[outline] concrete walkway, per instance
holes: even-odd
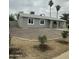
[[[69,59],[69,51],[66,52],[57,57],[53,58],[54,59]]]

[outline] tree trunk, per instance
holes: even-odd
[[[58,18],[58,10],[57,12],[57,20]]]
[[[50,18],[51,16],[51,5],[50,7]]]

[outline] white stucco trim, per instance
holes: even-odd
[[[27,23],[29,25],[34,25],[34,18],[33,20],[33,24],[29,23],[29,19],[31,18],[28,18]]]
[[[40,26],[41,25],[45,25],[45,20],[43,18],[44,22],[44,24],[41,24],[40,22],[42,19],[40,19],[39,22]]]

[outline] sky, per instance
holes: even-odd
[[[14,13],[18,13],[19,11],[23,11],[23,12],[28,14],[32,11],[34,11],[36,15],[45,14],[45,16],[50,16],[50,6],[48,4],[50,0],[9,0],[9,14]],[[51,10],[52,17],[56,17],[57,13],[56,8],[55,6],[58,5],[62,6],[61,7],[59,11],[59,17],[64,13],[69,13],[69,0],[52,0],[54,4],[52,5]]]

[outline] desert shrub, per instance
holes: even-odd
[[[64,31],[61,33],[63,38],[67,38],[69,33],[68,31]]]
[[[49,50],[50,47],[46,44],[45,43],[47,42],[47,38],[44,34],[43,36],[39,36],[38,38],[40,43],[38,49],[39,49],[44,52],[44,51]]]
[[[47,38],[44,34],[43,36],[39,36],[38,38],[41,45],[42,45],[46,44],[44,43],[47,42]]]

